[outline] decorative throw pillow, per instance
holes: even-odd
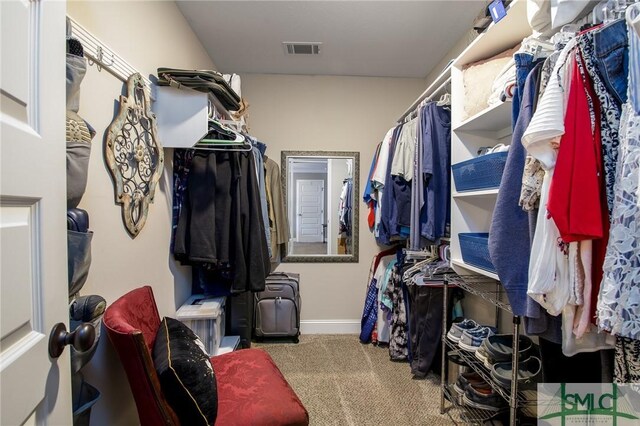
[[[218,402],[216,380],[210,359],[206,352],[202,343],[192,330],[179,321],[171,318],[165,317],[161,323],[157,333],[153,351],[154,365],[160,380],[162,390],[168,402],[174,410],[182,425],[213,425],[216,419]]]

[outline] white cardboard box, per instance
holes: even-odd
[[[225,315],[224,310],[226,299],[225,297],[212,298],[201,295],[191,296],[176,312],[176,318],[189,327],[200,338],[211,357],[217,354],[225,332]]]

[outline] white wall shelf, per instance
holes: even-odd
[[[455,198],[478,197],[486,197],[490,198],[492,197],[496,197],[498,193],[499,188],[494,188],[490,189],[480,190],[475,191],[459,192],[453,192],[452,197]]]
[[[154,86],[156,102],[152,103],[152,108],[157,117],[158,135],[163,148],[191,148],[208,133],[208,97],[206,93],[186,88],[179,89],[168,86]]]
[[[462,260],[458,259],[452,259],[451,262],[454,267],[454,270],[460,274],[464,275],[465,269],[468,275],[469,271],[482,275],[495,280],[500,280],[497,274],[475,266],[467,264]],[[461,270],[457,268],[463,269]]]
[[[497,23],[490,25],[487,30],[473,41],[454,61],[453,66],[459,68],[470,63],[485,59],[504,51],[514,46],[532,33],[527,17],[527,0],[514,0],[509,7],[507,14],[504,18]]]
[[[187,88],[176,88],[169,86],[161,86],[153,85],[153,92],[155,100],[151,106],[156,115],[160,142],[164,148],[191,148],[208,133],[208,122],[211,103],[217,113],[225,120],[232,119],[229,113],[214,95]]]
[[[511,118],[512,102],[501,102],[501,103],[491,106],[469,118],[453,128],[454,131],[459,132],[485,131],[500,132],[507,128],[511,128]]]

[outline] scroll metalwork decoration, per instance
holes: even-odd
[[[164,157],[162,147],[158,140],[157,133],[156,116],[152,112],[148,90],[140,73],[136,73],[127,78],[127,96],[121,96],[119,112],[107,130],[105,145],[105,157],[114,182],[116,203],[122,204],[122,213],[125,226],[130,235],[135,238],[145,225],[148,213],[149,204],[153,202],[155,190],[163,169]]]

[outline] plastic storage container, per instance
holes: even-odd
[[[225,314],[224,310],[225,306],[226,298],[222,297],[213,298],[201,295],[196,295],[191,297],[180,307],[176,313],[176,318],[186,325],[200,338],[209,354],[211,356],[217,355],[220,346],[225,334]]]
[[[498,188],[500,184],[506,161],[509,152],[498,152],[481,156],[476,158],[452,165],[452,169],[456,190],[459,192]]]
[[[463,261],[467,264],[486,270],[493,273],[497,273],[493,265],[489,256],[488,243],[489,233],[459,233],[459,239]]]

